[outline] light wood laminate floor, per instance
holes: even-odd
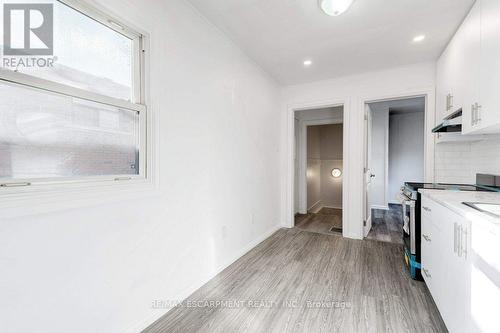
[[[325,207],[316,213],[298,214],[295,217],[295,224],[296,228],[306,231],[321,233],[326,234],[342,234],[342,209],[329,208]]]
[[[361,241],[345,239],[341,237],[308,232],[295,229],[281,229],[226,269],[188,298],[190,302],[198,300],[226,301],[231,300],[244,302],[243,306],[226,307],[222,306],[203,306],[194,308],[180,307],[176,307],[143,332],[145,333],[172,332],[396,332],[447,332],[424,283],[411,280],[403,263],[401,245],[372,241]]]
[[[401,205],[389,204],[389,210],[372,209],[372,227],[366,238],[368,239],[399,244],[403,244],[403,218]]]

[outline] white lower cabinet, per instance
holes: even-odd
[[[443,291],[439,286],[443,283],[437,280],[442,277],[446,268],[440,263],[443,261],[442,254],[437,247],[442,238],[442,232],[434,226],[428,217],[422,216],[422,242],[421,251],[422,275],[438,307],[442,305],[437,303],[443,300],[441,295]]]
[[[445,323],[450,332],[469,332],[470,315],[468,313],[470,302],[470,293],[468,292],[470,284],[470,223],[455,213],[423,196],[422,205],[422,218],[421,222],[422,230],[422,274]]]
[[[467,218],[461,216],[425,196],[422,196],[421,226],[422,230],[421,252],[422,256],[422,274],[434,300],[450,333],[496,333],[500,332],[500,225],[479,219],[473,215]]]
[[[468,333],[480,332],[495,333],[500,332],[500,226],[484,223],[474,223],[473,220],[472,227],[470,253],[471,263],[468,274],[469,278],[468,293],[468,297],[469,301],[467,310],[468,324]]]
[[[439,219],[443,222],[445,229],[444,233],[443,252],[445,259],[444,264],[446,268],[444,275],[444,280],[442,286],[444,288],[443,305],[441,312],[449,331],[452,332],[470,332],[467,327],[468,325],[468,318],[466,314],[467,306],[470,302],[467,290],[469,282],[470,261],[467,256],[468,248],[468,241],[467,243],[469,228],[468,223],[461,217],[454,214],[450,211],[448,217]]]

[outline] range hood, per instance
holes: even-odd
[[[434,133],[446,133],[461,132],[462,130],[462,109],[459,109],[443,119],[443,122],[437,126],[431,131]]]

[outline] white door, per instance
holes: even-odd
[[[371,111],[368,105],[365,103],[364,129],[365,136],[364,141],[364,190],[363,194],[364,208],[363,216],[364,224],[364,237],[366,237],[371,229],[372,224],[371,207],[370,192],[370,188],[372,176],[370,164],[371,158],[371,138],[372,122]]]

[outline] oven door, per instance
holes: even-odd
[[[402,206],[403,224],[403,239],[405,246],[410,253],[414,255],[416,254],[416,245],[415,222],[416,218],[415,213],[416,202],[410,199],[401,193],[400,197],[400,201]]]

